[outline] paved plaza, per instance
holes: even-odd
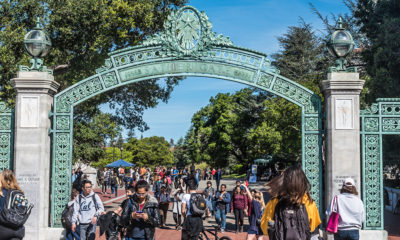
[[[173,219],[172,210],[172,202],[168,213],[167,224],[167,228],[163,229],[159,228],[156,229],[155,240],[177,240],[181,238],[181,231],[175,230],[175,223]],[[385,230],[387,230],[389,234],[389,240],[400,240],[400,230],[399,226],[400,220],[400,215],[395,215],[387,211],[385,213]],[[233,240],[241,240],[246,239],[248,225],[249,225],[247,216],[245,217],[244,226],[244,233],[235,234],[235,222],[233,213],[229,213],[227,216],[227,231],[223,233],[218,233],[219,237],[225,236],[229,236]],[[116,209],[122,202],[125,198],[125,192],[122,188],[118,192],[118,198],[110,198],[110,194],[104,195],[99,194],[104,203],[106,211],[110,211]],[[216,225],[215,219],[211,218],[204,221],[204,225],[206,229],[213,230]],[[222,180],[220,184],[226,184],[228,190],[232,190],[234,188],[236,179],[232,179],[228,180]],[[263,182],[255,184],[250,184],[249,187],[251,189],[263,190]],[[200,181],[199,191],[200,190],[204,189],[206,185],[206,181]],[[101,238],[99,235],[99,231],[98,229],[96,239],[106,240],[104,234]],[[213,240],[214,238],[210,233],[209,235],[210,239]],[[96,189],[96,193],[100,193],[100,189]],[[264,240],[268,240],[268,237],[264,236]],[[213,186],[215,186],[215,181],[213,181]],[[266,201],[269,199],[265,199]]]

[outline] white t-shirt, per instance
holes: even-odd
[[[190,210],[190,198],[191,194],[186,194],[183,196],[182,203],[185,203],[186,205],[186,216],[187,216],[191,215]]]

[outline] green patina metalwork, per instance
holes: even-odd
[[[4,102],[0,102],[0,172],[5,169],[12,169],[14,150],[14,110],[7,106]]]
[[[400,135],[400,98],[379,98],[376,103],[372,104],[368,109],[362,110],[360,115],[361,119],[361,134],[362,170],[362,186],[363,200],[365,205],[366,219],[364,226],[365,229],[383,229],[384,220],[383,215],[384,210],[383,201],[383,182],[382,159],[383,155],[382,150],[382,135]]]
[[[71,184],[72,143],[73,139],[73,108],[78,104],[94,96],[120,86],[150,79],[172,76],[198,76],[229,80],[249,85],[278,95],[300,106],[302,110],[302,150],[303,168],[311,183],[311,192],[318,205],[322,209],[322,146],[321,101],[320,97],[299,84],[279,75],[279,71],[271,65],[265,54],[252,50],[234,46],[228,38],[212,32],[212,25],[205,13],[201,12],[190,6],[186,6],[171,14],[165,24],[165,30],[143,41],[140,45],[112,52],[106,60],[104,66],[96,70],[96,74],[81,81],[56,95],[54,99],[53,124],[52,135],[53,139],[52,172],[52,180],[51,223],[53,227],[60,226],[61,213],[69,199]]]

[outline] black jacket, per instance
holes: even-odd
[[[161,226],[161,220],[158,205],[157,199],[151,196],[149,194],[143,207],[142,211],[148,215],[148,220],[145,222],[146,226],[145,225],[146,240],[152,240],[155,232],[155,228]],[[139,205],[137,202],[137,198],[135,194],[134,196],[129,199],[122,208],[123,210],[121,217],[121,224],[127,227],[127,235],[128,237],[132,235],[133,224],[132,213],[138,211]]]

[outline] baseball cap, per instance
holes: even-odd
[[[355,186],[355,181],[351,178],[346,178],[343,183],[343,185],[350,186]]]

